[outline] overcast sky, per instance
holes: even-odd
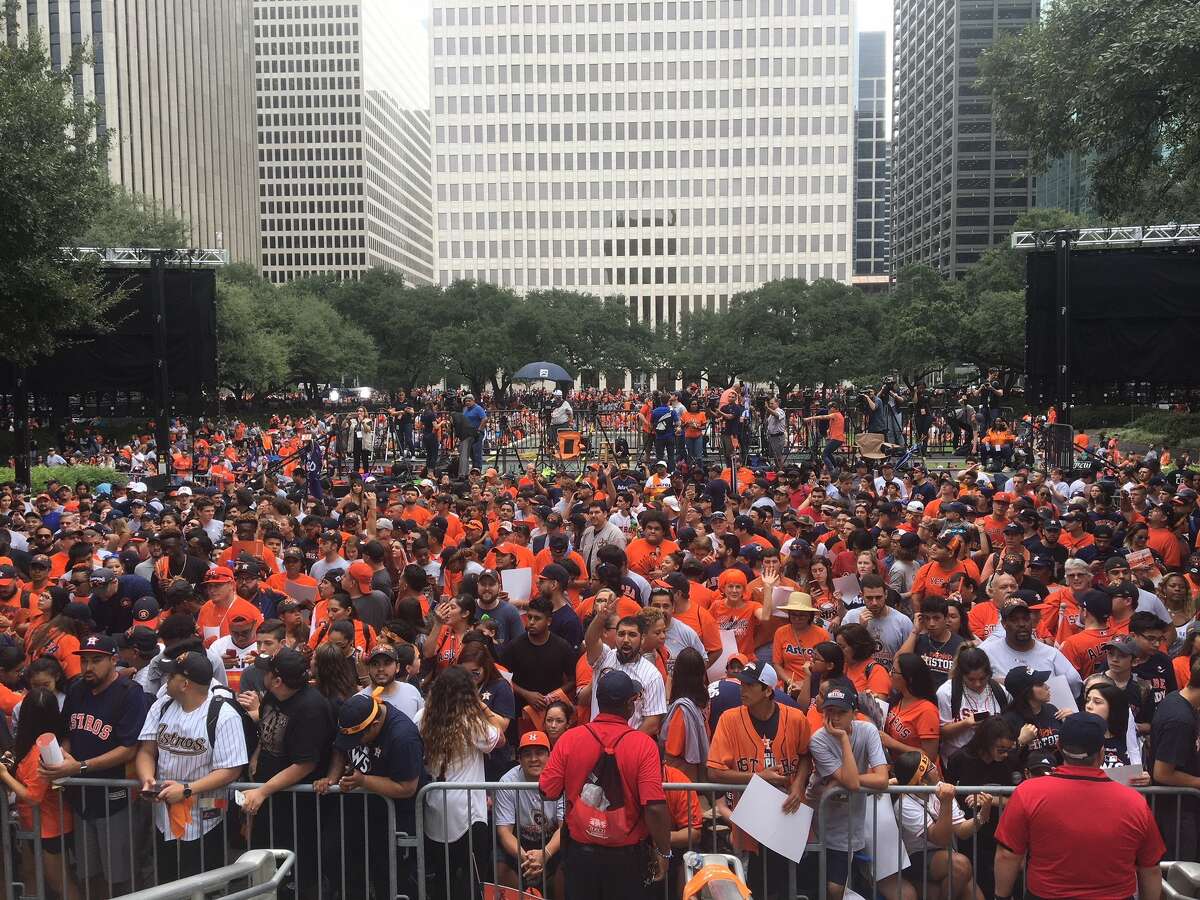
[[[858,14],[858,31],[891,31],[893,15],[893,0],[858,0],[857,6]]]

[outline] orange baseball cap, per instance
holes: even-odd
[[[548,735],[541,731],[530,731],[523,734],[520,739],[518,751],[532,747],[539,747],[549,751],[551,747]]]

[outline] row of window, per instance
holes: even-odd
[[[792,233],[788,234],[681,238],[616,240],[566,240],[438,241],[439,255],[442,259],[554,259],[601,256],[607,259],[629,256],[669,257],[695,255],[760,255],[802,252],[820,252],[822,242],[832,247],[836,240],[846,235],[830,233],[823,234]]]
[[[261,93],[256,96],[256,109],[275,109],[354,108],[362,105],[361,94],[295,94]]]
[[[302,73],[334,71],[339,72],[351,72],[359,70],[359,60],[355,58],[348,58],[344,56],[332,57],[307,57],[300,59],[277,59],[265,60],[261,58],[256,59],[255,70],[259,74],[269,72]]]
[[[323,4],[317,5],[292,3],[282,4],[269,0],[269,2],[256,2],[253,14],[254,19],[301,19],[358,18],[359,4]]]
[[[670,284],[731,285],[738,289],[784,278],[834,278],[840,281],[846,281],[847,264],[843,262],[800,262],[745,265],[698,266],[674,268],[659,270],[643,269],[637,270],[592,268],[490,269],[446,268],[439,262],[439,280],[443,286],[464,279],[520,288],[593,286]],[[841,250],[845,252],[845,235],[840,235]]]
[[[319,266],[366,266],[366,253],[350,252],[337,252],[335,253],[264,253],[262,257],[264,268],[268,267],[281,266],[289,268],[296,267]],[[348,276],[348,272],[343,275]]]
[[[483,213],[438,212],[438,223],[440,232],[470,230],[549,229],[593,229],[623,227],[649,227],[650,218],[644,210],[641,219],[633,209],[623,222],[621,211],[603,210],[510,210]],[[797,224],[846,222],[848,214],[844,203],[784,206],[684,208],[669,211],[665,220],[665,227],[703,227],[785,225]],[[664,218],[660,212],[654,219],[656,227],[664,227]],[[593,254],[598,256],[598,248],[593,242]]]
[[[312,25],[307,24],[287,25],[258,25],[254,27],[255,37],[272,38],[359,36],[359,25],[357,21],[335,22],[319,22]]]
[[[258,153],[259,162],[274,161],[357,160],[362,160],[362,147],[339,146],[276,148],[264,149],[260,146]],[[260,144],[263,143],[260,134]]]
[[[661,21],[740,18],[744,17],[823,14],[849,14],[849,0],[677,0],[656,0],[652,2],[557,3],[515,4],[492,6],[457,7],[435,3],[433,22],[435,27],[470,26],[517,23],[536,24],[620,22],[625,21]]]
[[[834,45],[849,45],[849,26],[826,25],[807,28],[790,28],[728,29],[700,31],[635,32],[606,34],[524,34],[450,37],[433,39],[433,57],[507,55],[583,52],[586,47],[592,52],[625,52],[706,49],[734,49],[783,48]]]
[[[351,112],[259,113],[256,117],[256,124],[258,128],[271,127],[299,127],[349,125],[361,125],[361,113],[357,111]]]
[[[633,80],[638,78],[589,78],[584,64],[570,65],[488,66],[438,66],[434,68],[434,85],[464,85],[581,83],[590,82]],[[837,74],[847,74],[849,70],[849,56],[844,54],[836,56],[798,56],[711,60],[704,61],[705,78],[751,78],[807,76],[810,72],[815,76]],[[650,71],[651,63],[641,63],[642,73]],[[607,64],[592,65],[602,73]],[[698,74],[701,64],[697,62],[692,67]],[[650,75],[642,74],[640,80],[650,80]],[[681,73],[684,63],[680,62],[681,78],[688,78]]]
[[[256,78],[256,91],[260,92],[269,91],[275,92],[284,91],[302,91],[307,92],[351,89],[356,91],[361,89],[361,76],[352,77],[314,77]]]
[[[264,215],[325,214],[334,213],[363,213],[363,200],[323,199],[313,200],[260,201],[260,213]]]
[[[587,171],[612,174],[629,170],[704,168],[736,168],[762,166],[794,166],[846,164],[850,153],[847,146],[789,146],[734,148],[727,147],[686,150],[643,150],[564,153],[525,153],[476,154],[470,163],[461,162],[462,171],[494,172],[499,171]]]
[[[297,235],[263,236],[261,240],[262,249],[339,249],[364,247],[366,236],[362,233],[326,233],[310,235]]]
[[[295,41],[277,42],[273,41],[255,42],[255,57],[276,56],[307,56],[334,54],[339,55],[358,55],[361,43],[357,40],[336,41]]]

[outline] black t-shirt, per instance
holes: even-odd
[[[1134,666],[1132,671],[1133,675],[1145,682],[1151,687],[1154,695],[1154,704],[1159,704],[1169,694],[1178,689],[1173,666],[1171,661],[1163,652],[1154,652],[1143,662]]]
[[[1012,786],[1016,760],[1015,754],[1011,754],[1004,760],[997,762],[985,761],[966,752],[964,747],[953,753],[946,764],[945,779],[950,784],[971,786],[995,785]],[[969,818],[975,815],[976,810],[965,803],[966,795],[959,795],[956,799],[964,815]],[[998,818],[993,809],[993,814],[983,830],[987,832],[994,832]]]
[[[1019,733],[1024,724],[1033,724],[1037,729],[1037,735],[1025,749],[1022,755],[1022,768],[1026,757],[1035,753],[1051,753],[1058,755],[1060,722],[1056,719],[1057,707],[1050,703],[1046,703],[1038,714],[1031,717],[1012,709],[1004,713],[1003,717],[1009,722],[1015,733]]]
[[[544,644],[537,645],[532,642],[527,633],[508,643],[502,654],[502,663],[513,674],[513,683],[527,691],[548,694],[563,686],[564,681],[574,681],[577,653],[560,637],[552,633]]]
[[[425,410],[420,415],[420,421],[424,430],[424,437],[436,439],[435,430],[435,426],[437,419],[437,414],[431,410]]]
[[[1103,746],[1103,760],[1101,764],[1101,768],[1107,768],[1131,764],[1127,750],[1125,734],[1118,737],[1105,738]]]
[[[120,747],[136,746],[151,699],[136,683],[124,676],[120,676],[99,694],[94,694],[91,687],[81,680],[77,680],[68,688],[63,704],[63,716],[67,723],[71,754],[77,761],[89,760]],[[126,787],[112,787],[107,789],[109,803],[105,804],[105,788],[76,789],[69,793],[73,807],[85,818],[97,818],[123,809],[129,799]],[[124,765],[108,769],[90,768],[81,776],[87,778],[120,779],[125,777]]]
[[[940,687],[949,677],[957,649],[965,641],[960,635],[952,632],[946,642],[935,641],[926,633],[921,633],[916,640],[915,651],[923,659],[930,670],[935,688]]]
[[[1200,778],[1200,718],[1190,703],[1178,691],[1167,695],[1159,704],[1152,723],[1150,746],[1146,769],[1152,773],[1156,762],[1161,761],[1172,764],[1179,772]],[[1188,808],[1196,809],[1196,801],[1190,798],[1184,801]]]
[[[182,577],[187,581],[198,591],[209,568],[207,564],[199,558],[188,555],[184,559],[182,570],[173,562],[169,564],[170,577],[165,583],[159,576],[156,565],[151,580],[155,597],[162,606],[165,602],[165,590],[170,581],[178,577]]]
[[[387,704],[383,704],[386,719],[380,734],[372,744],[355,746],[346,752],[348,764],[354,769],[368,775],[388,778],[398,783],[417,780],[419,785],[428,781],[423,762],[424,750],[418,727],[406,715]],[[415,793],[413,797],[394,801],[399,829],[412,833],[415,816]],[[351,803],[356,794],[360,802],[366,802],[369,807],[388,801],[378,794],[356,792],[344,800]]]
[[[269,691],[262,697],[260,711],[258,762],[254,774],[257,781],[265,782],[293,764],[313,764],[313,768],[305,780],[310,782],[325,776],[328,768],[329,754],[335,731],[333,714],[327,699],[312,686],[306,685],[290,698],[281,701]]]

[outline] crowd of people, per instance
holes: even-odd
[[[877,884],[885,897],[1009,897],[1026,859],[1028,888],[1039,896],[1153,896],[1157,860],[1197,858],[1196,796],[1165,796],[1128,826],[1142,836],[1125,865],[1098,867],[1056,856],[1075,894],[1044,875],[1046,844],[1030,838],[1031,795],[955,794],[953,788],[1064,778],[1200,789],[1199,507],[1195,472],[1134,456],[1118,467],[990,473],[975,459],[944,473],[874,464],[834,445],[819,466],[698,466],[589,464],[579,475],[482,469],[401,480],[366,475],[314,497],[304,467],[251,481],[242,470],[205,483],[178,472],[171,487],[51,483],[37,496],[0,486],[0,740],[9,751],[0,772],[26,830],[37,828],[48,888],[63,897],[140,887],[152,867],[160,881],[214,867],[240,846],[290,848],[298,856],[292,892],[384,896],[392,866],[410,896],[465,898],[478,883],[539,884],[553,898],[681,890],[683,851],[730,831],[757,897],[783,896],[789,879],[834,898],[869,874],[865,794],[894,784],[937,786],[933,798],[907,797],[896,806],[910,866]],[[820,807],[816,830],[827,843],[824,885],[811,853],[798,869],[730,824],[738,791],[756,775],[780,790],[784,808]],[[422,816],[430,879],[417,886],[415,847],[397,847],[394,831],[411,835]],[[454,789],[480,781],[538,782],[541,791]],[[831,446],[847,440],[838,405],[822,416]],[[661,785],[712,782],[732,788],[713,798]],[[417,793],[428,782],[450,783],[418,810]],[[607,759],[625,788],[614,800],[603,775]],[[45,734],[57,738],[61,761],[44,754]],[[24,843],[21,864],[27,880],[35,845]],[[237,446],[202,429],[190,438]],[[1095,820],[1098,849],[1112,828]]]

